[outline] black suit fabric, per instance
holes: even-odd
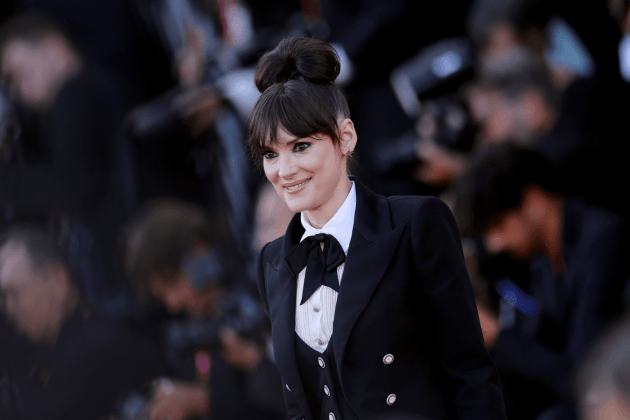
[[[504,407],[496,369],[484,345],[470,283],[464,264],[457,227],[448,207],[437,198],[416,196],[387,198],[374,194],[355,179],[357,198],[355,221],[337,302],[332,337],[335,350],[335,361],[343,395],[356,416],[363,419],[405,414],[419,415],[431,419],[505,419]],[[258,286],[271,322],[275,359],[282,376],[289,418],[315,420],[319,414],[311,412],[296,362],[295,343],[296,277],[292,275],[283,259],[299,241],[304,232],[298,213],[292,220],[284,237],[267,244],[260,254],[258,270]],[[393,363],[384,364],[384,355],[394,355]],[[396,402],[390,405],[386,402],[391,394],[396,394]]]

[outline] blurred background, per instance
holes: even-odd
[[[624,315],[630,303],[627,224],[630,208],[623,192],[628,180],[626,148],[630,102],[630,25],[627,0],[461,0],[436,2],[356,0],[2,0],[0,8],[0,294],[0,419],[279,419],[285,417],[280,377],[275,367],[266,317],[260,306],[255,285],[256,254],[264,244],[282,235],[292,215],[246,151],[247,118],[259,95],[252,80],[257,59],[286,36],[311,36],[332,43],[342,60],[338,84],[347,96],[358,135],[354,175],[375,192],[384,195],[437,195],[451,207],[457,221],[486,343],[499,369],[509,419],[630,419],[630,324]]]

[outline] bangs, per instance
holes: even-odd
[[[337,120],[340,115],[347,118],[349,113],[345,99],[339,90],[331,84],[317,85],[301,80],[293,80],[288,82],[274,85],[264,91],[251,113],[249,127],[248,144],[253,157],[258,160],[264,151],[278,142],[278,129],[281,128],[296,138],[306,138],[319,133],[329,136],[335,145],[339,142]]]

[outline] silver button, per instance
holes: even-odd
[[[320,308],[318,307],[314,307],[313,310],[315,312],[319,312],[320,310]]]
[[[335,413],[330,412],[332,413],[329,413],[329,417],[328,415],[329,420],[335,420],[336,418],[334,414]]]
[[[383,361],[384,364],[388,365],[394,362],[394,357],[392,354],[388,354],[384,356]]]
[[[396,401],[396,395],[394,394],[390,394],[387,398],[388,399],[386,401],[388,405],[393,405]]]
[[[318,362],[320,367],[323,368],[325,367],[325,363],[323,359],[324,358],[318,357]]]
[[[291,391],[289,387],[287,383],[286,386],[287,390],[291,392]]]
[[[329,387],[326,384],[324,387],[324,393],[328,396],[332,395],[331,394]]]

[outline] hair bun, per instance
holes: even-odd
[[[282,83],[292,80],[303,79],[312,83],[319,84],[334,83],[340,71],[340,62],[337,53],[331,45],[323,41],[315,39],[302,37],[292,37],[281,41],[275,49],[264,54],[259,61],[255,76],[255,82],[258,89],[261,93],[271,86],[277,83]]]

